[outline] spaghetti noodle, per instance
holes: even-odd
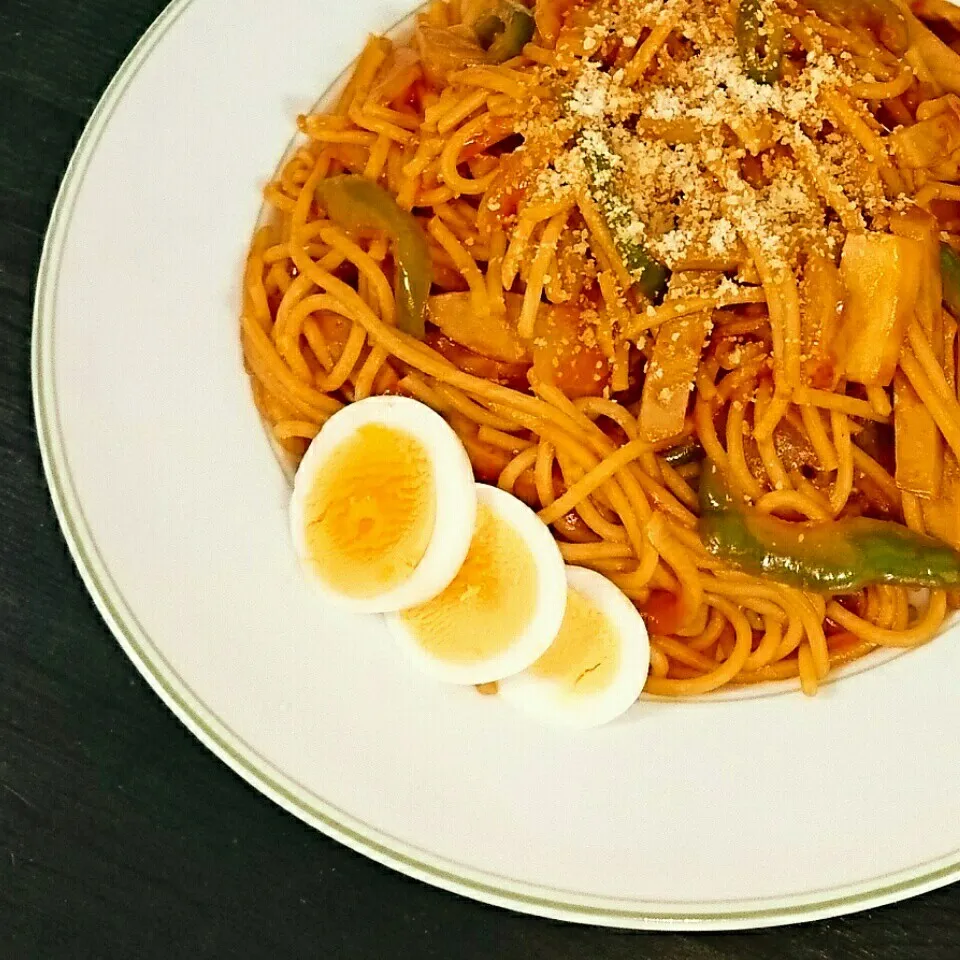
[[[960,422],[955,319],[942,303],[960,303],[960,260],[954,277],[940,263],[960,234],[960,65],[957,19],[940,0],[923,0],[917,20],[905,0],[846,4],[838,0],[539,0],[529,9],[510,0],[436,0],[421,13],[408,43],[370,38],[341,97],[329,110],[298,118],[303,140],[265,192],[270,214],[253,239],[245,273],[241,340],[255,399],[277,442],[295,461],[341,405],[384,392],[411,395],[440,412],[463,440],[478,478],[528,501],[552,528],[566,560],[609,575],[643,612],[653,641],[647,692],[667,696],[700,695],[722,687],[793,678],[811,695],[834,668],[882,647],[914,646],[933,637],[958,599],[950,589],[910,590],[910,573],[842,591],[769,577],[711,547],[698,532],[698,487],[714,469],[742,508],[800,531],[866,516],[960,546]],[[346,175],[379,184],[395,210],[349,223],[331,205],[329,184]],[[425,331],[408,326],[411,302],[394,301],[404,276],[429,283]],[[408,222],[424,247],[423,263],[402,252]]]

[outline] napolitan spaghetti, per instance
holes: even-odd
[[[932,638],[956,603],[955,555],[921,534],[960,547],[960,421],[956,349],[960,280],[960,61],[960,9],[936,0],[708,0],[538,0],[531,9],[503,0],[437,0],[421,14],[408,44],[372,37],[333,109],[298,118],[305,140],[265,192],[272,216],[254,237],[245,273],[242,343],[257,405],[281,446],[297,460],[328,418],[345,404],[376,394],[406,394],[440,411],[464,442],[477,477],[525,499],[552,528],[566,561],[605,573],[640,607],[652,635],[648,693],[698,695],[724,686],[795,677],[812,694],[831,669],[881,647],[911,647]]]

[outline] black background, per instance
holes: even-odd
[[[65,164],[97,99],[127,52],[165,4],[159,0],[0,0],[0,572],[0,958],[177,958],[181,957],[472,958],[579,960],[758,958],[956,958],[960,947],[960,884],[899,905],[823,923],[753,933],[705,935],[619,933],[543,921],[489,908],[411,881],[350,852],[298,822],[248,787],[197,742],[142,682],[94,610],[68,557],[42,479],[31,410],[29,352],[32,293],[44,231]]]

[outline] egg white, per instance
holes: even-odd
[[[462,565],[471,541],[476,515],[476,488],[471,464],[461,441],[442,417],[418,400],[396,396],[378,396],[350,404],[339,411],[325,424],[306,452],[297,471],[290,507],[290,528],[296,552],[309,583],[331,604],[358,613],[379,613],[395,611],[420,604],[442,592]],[[435,505],[433,532],[423,557],[407,579],[375,596],[355,597],[346,595],[323,577],[312,560],[306,534],[308,519],[305,508],[318,475],[332,454],[360,428],[369,424],[377,424],[409,434],[419,442],[426,452],[434,475]]]
[[[499,521],[510,525],[528,549],[534,565],[536,581],[534,608],[524,629],[511,642],[508,648],[488,657],[468,662],[445,660],[425,649],[401,613],[387,615],[387,624],[402,649],[416,666],[433,678],[456,684],[481,684],[499,680],[523,670],[536,661],[551,644],[561,625],[566,603],[566,583],[563,560],[558,547],[548,528],[526,504],[511,494],[489,485],[477,484],[477,502],[489,508]]]
[[[498,689],[503,698],[523,712],[546,724],[563,727],[588,728],[608,723],[625,712],[639,697],[648,673],[650,650],[647,630],[640,614],[631,602],[613,582],[599,573],[583,568],[570,566],[565,570],[569,588],[577,592],[605,617],[616,639],[619,650],[619,662],[612,680],[601,689],[584,692],[528,670],[503,680]]]

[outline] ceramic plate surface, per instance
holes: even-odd
[[[170,5],[125,62],[89,124],[66,177],[51,222],[37,293],[33,356],[36,416],[47,475],[63,530],[85,582],[115,636],[157,693],[210,749],[266,795],[319,830],[406,874],[484,901],[550,917],[626,927],[712,929],[768,925],[839,914],[902,898],[960,878],[960,645],[956,630],[921,649],[843,677],[810,701],[791,688],[692,703],[643,702],[612,726],[581,734],[541,729],[493,698],[435,683],[410,670],[379,619],[334,613],[309,593],[299,573],[287,535],[288,482],[260,425],[241,364],[237,320],[242,262],[261,207],[260,192],[290,141],[295,115],[311,106],[359,52],[367,31],[390,29],[411,11],[399,0],[353,0],[349,8],[324,0],[179,0]]]

